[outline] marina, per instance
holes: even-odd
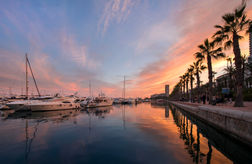
[[[61,161],[73,163],[98,163],[106,161],[108,163],[153,163],[154,158],[156,163],[187,163],[250,163],[251,159],[251,149],[229,137],[220,131],[200,121],[171,105],[144,103],[137,105],[114,105],[110,107],[102,108],[94,108],[91,110],[69,110],[45,112],[19,113],[5,113],[6,111],[1,111],[0,130],[1,130],[0,141],[0,163],[14,163],[18,161],[20,163],[52,163]]]
[[[250,164],[252,160],[252,1],[244,0],[209,0],[205,1],[171,0],[87,0],[83,1],[35,0],[16,1],[2,0],[0,6],[0,164],[45,164],[50,163],[127,164],[232,164]]]

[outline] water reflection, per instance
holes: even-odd
[[[37,134],[39,123],[42,121],[37,121],[36,125],[34,126],[34,130],[33,134],[31,138],[29,136],[30,134],[29,133],[28,120],[24,121],[26,122],[25,129],[26,138],[25,155],[25,160],[28,161],[29,154],[31,150],[31,146],[33,141],[36,137],[36,132]]]
[[[84,110],[88,115],[94,115],[98,117],[99,118],[105,118],[106,115],[110,113],[110,111],[113,109],[110,105],[109,107],[105,107],[93,108],[88,108]]]
[[[249,163],[251,160],[251,150],[237,142],[229,138],[215,129],[196,119],[182,110],[178,109],[173,106],[159,103],[159,104],[119,105],[108,107],[84,110],[71,110],[44,112],[25,112],[21,113],[10,111],[1,112],[0,129],[0,163],[26,163],[31,163],[39,161],[38,163],[55,163],[59,161],[73,163],[101,163],[105,161],[108,163],[153,163],[154,158],[156,163],[188,163],[231,163],[232,161],[236,163]]]
[[[206,161],[207,164],[211,163],[212,154],[213,150],[213,146],[231,160],[235,163],[249,163],[252,159],[251,155],[252,153],[251,148],[229,137],[212,127],[207,125],[203,122],[193,117],[189,114],[183,111],[184,110],[177,109],[173,106],[169,105],[169,107],[173,116],[175,123],[179,129],[180,137],[184,142],[185,148],[192,158],[194,163],[202,163],[202,161]],[[202,151],[201,150],[201,142],[207,142],[208,149],[207,153]],[[195,127],[196,129],[196,135],[192,132]],[[201,141],[201,136],[205,137],[205,139]],[[166,118],[166,113],[165,116]]]
[[[165,106],[165,118],[169,118],[169,106]]]

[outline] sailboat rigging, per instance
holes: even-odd
[[[31,65],[29,60],[27,54],[25,55],[26,65],[26,97],[28,100],[28,88],[29,90],[28,83],[29,83],[28,78],[28,65],[30,70],[35,86],[39,97],[41,96],[39,91],[35,77],[33,73]]]

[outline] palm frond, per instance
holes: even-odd
[[[201,59],[203,58],[197,58],[196,64],[199,65],[200,62],[201,64],[203,60]]]
[[[221,29],[222,31],[223,27],[220,25],[216,25],[213,27]]]
[[[240,40],[244,38],[243,36],[239,35],[238,36],[239,41]]]
[[[223,36],[223,40],[229,40],[229,35],[223,35],[222,38]]]
[[[196,52],[195,55],[196,58],[202,60],[206,57],[201,53],[199,52]]]
[[[224,49],[226,50],[232,47],[233,45],[233,44],[232,40],[228,40],[228,41],[224,43]]]
[[[222,36],[224,35],[216,37],[215,36],[214,41],[216,45],[221,44],[224,39],[226,39]]]
[[[251,20],[249,19],[247,19],[246,15],[243,15],[241,21],[240,22],[240,26],[239,30],[243,30],[243,28],[248,26],[249,28]]]
[[[252,32],[252,21],[249,21],[249,26],[247,32],[246,30],[246,34],[250,34],[248,33]]]
[[[225,53],[219,53],[213,56],[215,59],[224,58],[226,56]]]
[[[233,13],[229,13],[227,14],[226,14],[223,16],[222,17],[224,21],[228,24],[229,24],[233,23],[235,19],[235,15]]]
[[[218,53],[222,51],[222,47],[217,48],[215,51],[214,49],[214,53]]]
[[[208,47],[210,46],[209,41],[208,39],[205,39],[204,43],[205,47],[209,48]]]
[[[207,50],[206,49],[205,46],[201,44],[202,45],[200,45],[197,47],[203,51]]]
[[[245,8],[246,8],[246,4],[242,4],[241,6],[235,9],[235,17],[240,18],[243,16]]]
[[[210,48],[214,48],[216,44],[217,46],[218,43],[214,40],[211,42],[210,42],[209,46],[210,44]]]
[[[207,67],[205,65],[201,65],[200,70],[205,70]]]
[[[227,33],[231,32],[231,26],[225,25],[223,29],[224,34],[225,33]]]
[[[221,30],[219,30],[215,32],[213,36],[214,37],[218,35],[224,34],[223,33],[223,31]]]

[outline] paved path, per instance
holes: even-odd
[[[244,102],[244,107],[233,107],[234,103],[235,102],[222,104],[212,105],[200,103],[183,102],[181,102],[179,103],[181,103],[193,106],[204,106],[208,107],[221,109],[226,110],[224,109],[238,110],[243,111],[252,112],[252,102]]]

